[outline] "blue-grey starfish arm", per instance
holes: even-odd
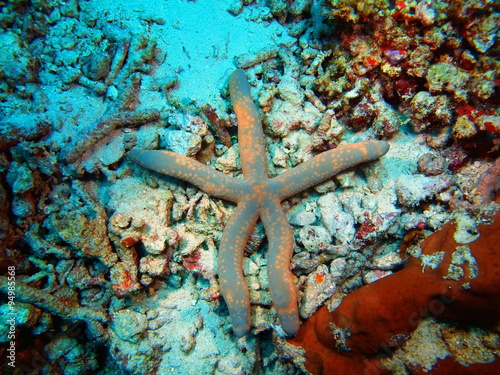
[[[247,241],[253,230],[259,217],[255,202],[247,201],[238,205],[226,224],[220,243],[218,258],[218,270],[221,292],[225,300],[229,310],[234,332],[236,336],[240,337],[246,334],[250,328],[251,324],[251,315],[249,291],[243,273],[243,256]]]
[[[186,181],[194,185],[209,194],[232,202],[237,202],[245,193],[248,188],[246,183],[242,180],[235,179],[225,174],[203,164],[191,158],[168,151],[148,150],[132,150],[127,155],[131,160],[144,167],[160,173]]]
[[[229,85],[232,104],[238,120],[238,141],[241,159],[242,172],[246,180],[251,180],[260,181],[268,179],[267,156],[260,114],[252,99],[248,82],[243,70],[238,69],[232,74]]]
[[[342,146],[322,153],[291,169],[290,169],[271,179],[271,183],[273,187],[273,191],[282,199],[286,198],[318,184],[333,176],[339,172],[361,163],[368,161],[377,159],[387,153],[389,149],[389,144],[384,141],[376,141],[370,140]]]
[[[267,259],[268,264],[267,268],[269,287],[271,297],[282,327],[283,331],[290,336],[294,336],[298,331],[300,325],[297,307],[297,302],[296,289],[294,277],[290,269],[290,260],[293,254],[294,240],[293,233],[286,217],[281,207],[280,201],[277,199],[268,198],[262,211],[260,216],[264,226],[269,241]]]

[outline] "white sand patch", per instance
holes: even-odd
[[[296,40],[288,36],[285,29],[276,21],[258,23],[249,19],[256,15],[247,7],[237,17],[227,11],[233,0],[167,1],[145,0],[121,0],[110,2],[103,2],[99,0],[92,0],[92,6],[97,12],[110,19],[120,20],[128,29],[135,33],[140,29],[146,29],[152,38],[158,40],[158,47],[167,53],[166,61],[154,75],[159,78],[177,73],[181,86],[171,94],[181,100],[196,101],[201,105],[208,103],[214,106],[219,99],[220,92],[232,71],[236,68],[233,58],[248,53],[252,53],[284,44],[290,45]],[[161,21],[162,25],[157,22],[149,22],[151,26],[144,26],[146,19]]]

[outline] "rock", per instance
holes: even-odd
[[[242,0],[233,0],[229,6],[227,10],[230,13],[235,16],[239,15],[243,10],[243,7]]]
[[[123,297],[131,294],[135,292],[140,289],[140,285],[137,280],[137,275],[136,277],[137,270],[130,270],[128,266],[125,262],[117,262],[110,270],[110,281],[111,281],[113,290],[116,296]]]
[[[227,174],[232,171],[241,170],[241,163],[238,145],[234,145],[228,149],[223,155],[216,160],[214,167],[219,170]]]
[[[10,165],[6,175],[7,182],[11,187],[13,194],[19,194],[25,193],[34,188],[34,179],[31,170],[27,166],[16,161],[13,161]]]
[[[304,101],[304,93],[300,86],[298,81],[292,77],[287,75],[283,76],[278,86],[278,91],[281,98],[296,107],[300,107]]]
[[[455,139],[467,139],[472,137],[476,135],[478,131],[474,122],[469,119],[468,116],[461,116],[457,118],[457,119],[452,128],[452,134]]]
[[[373,270],[368,272],[363,276],[363,281],[367,284],[371,283],[392,274],[392,272],[390,271],[377,270]]]
[[[434,24],[436,17],[436,10],[431,7],[432,3],[430,1],[424,0],[418,3],[415,9],[415,14],[416,16],[424,26],[430,26]]]
[[[35,82],[37,79],[39,64],[37,59],[30,54],[29,50],[24,47],[22,41],[19,36],[9,31],[0,33],[0,79],[4,79],[11,86],[23,85],[29,82]]]
[[[112,314],[111,328],[120,339],[133,343],[138,343],[141,339],[147,329],[148,323],[147,316],[131,309],[122,309]]]
[[[457,214],[456,221],[457,226],[454,235],[454,239],[457,243],[462,244],[467,244],[473,242],[479,238],[479,233],[476,228],[477,225],[475,221],[467,215],[463,214]]]
[[[420,202],[432,197],[451,186],[452,184],[451,180],[441,177],[430,177],[415,175],[411,176],[400,176],[396,181],[396,191],[399,203],[403,205],[412,206],[418,205]]]
[[[321,226],[308,225],[302,228],[299,232],[299,237],[302,244],[308,251],[315,253],[319,253],[331,247],[331,236],[325,228]]]
[[[78,4],[77,0],[65,0],[67,1],[63,2],[59,9],[61,15],[68,17],[77,18],[79,14],[78,5]]]
[[[46,355],[50,362],[45,368],[50,368],[51,373],[57,368],[62,373],[74,375],[83,375],[89,373],[93,373],[99,366],[96,358],[96,354],[94,350],[91,346],[83,346],[78,342],[76,338],[61,334],[63,335],[57,336],[49,343],[44,348]]]
[[[333,278],[340,278],[345,275],[345,270],[347,266],[347,262],[345,258],[336,258],[338,259],[333,260],[330,265],[330,272]]]
[[[308,318],[329,298],[336,292],[336,286],[333,280],[333,278],[326,265],[319,265],[316,270],[308,275],[304,287],[304,291],[300,308],[300,316],[303,318]]]
[[[444,158],[439,155],[432,153],[427,153],[422,156],[418,162],[418,168],[419,172],[424,174],[428,176],[436,176],[442,174],[445,170],[446,166],[446,162]]]
[[[390,252],[380,256],[375,256],[375,257],[373,261],[373,266],[376,268],[383,270],[390,270],[395,268],[403,264],[404,260],[400,257],[398,253],[394,252]]]
[[[293,213],[289,212],[288,214],[293,214],[289,220],[291,224],[302,227],[308,225],[313,225],[316,221],[316,216],[314,208],[309,204],[301,204],[291,209]]]
[[[34,214],[36,211],[35,203],[31,200],[29,200],[23,197],[17,195],[12,198],[11,209],[12,213],[17,216],[23,218],[27,218]]]
[[[55,339],[45,346],[45,351],[48,357],[52,362],[59,358],[65,355],[78,345],[78,341],[74,338],[63,335],[64,336],[56,337]]]
[[[185,156],[192,156],[196,155],[201,148],[202,139],[199,135],[190,133],[180,130],[168,130],[160,135],[160,145],[161,149],[165,149]]]
[[[44,222],[44,226],[48,229],[54,232],[54,236],[71,246],[74,251],[82,256],[86,257],[97,258],[109,267],[116,263],[118,259],[117,255],[113,250],[108,235],[106,223],[108,219],[104,207],[93,197],[86,191],[83,185],[80,181],[74,180],[70,188],[65,184],[61,184],[54,189],[51,195],[52,203],[45,208],[48,215]]]
[[[474,22],[467,23],[468,32],[465,33],[467,39],[474,47],[478,52],[484,53],[490,49],[494,45],[500,26],[500,13],[494,12],[487,17],[480,17]]]
[[[160,277],[165,275],[169,272],[168,265],[168,259],[164,258],[159,258],[149,255],[140,259],[140,264],[139,271],[142,273],[146,273],[152,277]]]
[[[321,119],[321,113],[316,110],[310,110],[306,111],[303,109],[298,110],[298,106],[289,101],[285,101],[280,99],[276,99],[273,104],[272,109],[263,120],[267,126],[266,130],[272,134],[281,137],[293,134],[292,130],[299,128],[309,129],[317,125]],[[300,100],[300,95],[297,94],[294,100]],[[292,91],[287,91],[286,95],[292,96]]]
[[[466,73],[450,63],[438,63],[430,66],[426,78],[430,93],[438,93],[449,92],[456,98],[465,101],[467,100],[468,90],[467,85],[470,75]]]
[[[95,81],[101,80],[105,78],[109,73],[111,61],[110,55],[104,52],[100,51],[96,51],[91,54],[83,59],[82,69],[82,73],[88,78]]]
[[[450,101],[446,95],[433,95],[426,91],[421,91],[414,95],[411,101],[412,117],[414,125],[417,131],[423,131],[428,129],[432,125],[441,126],[450,124],[453,117]]]
[[[321,217],[320,219],[322,224],[326,227],[329,233],[338,240],[341,244],[351,242],[354,238],[356,231],[354,218],[351,214],[344,211],[339,200],[335,194],[336,193],[329,193],[324,195],[317,201],[320,209]]]

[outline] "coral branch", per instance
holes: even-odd
[[[93,126],[92,127],[92,132],[79,137],[65,146],[60,153],[60,159],[68,163],[73,163],[89,148],[107,135],[115,129],[119,127],[137,126],[160,120],[160,114],[158,110],[140,111],[139,110],[134,112],[117,112],[105,117]]]
[[[15,287],[15,291],[16,301],[31,303],[40,308],[52,314],[56,315],[73,322],[78,321],[86,322],[93,337],[97,339],[102,339],[107,336],[106,329],[99,323],[104,323],[108,321],[108,316],[104,311],[80,306],[76,298],[59,298],[47,292],[32,287],[21,282],[16,282]],[[8,281],[6,277],[0,275],[0,292],[7,294],[9,292]]]

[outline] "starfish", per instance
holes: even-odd
[[[384,155],[390,149],[387,142],[370,140],[339,147],[322,153],[294,168],[288,170],[273,178],[268,177],[266,150],[260,114],[251,97],[249,84],[243,70],[237,69],[231,76],[229,86],[231,99],[238,121],[238,140],[244,179],[236,179],[187,157],[172,152],[155,150],[131,150],[127,156],[133,161],[146,168],[187,181],[211,195],[237,204],[235,211],[229,218],[220,241],[218,260],[218,272],[221,291],[229,310],[234,334],[239,337],[245,335],[251,327],[251,312],[249,291],[243,275],[243,254],[248,239],[255,227],[258,219],[262,220],[268,239],[267,268],[270,294],[282,328],[287,335],[294,336],[298,331],[300,324],[298,312],[296,286],[289,266],[293,251],[294,239],[292,231],[281,206],[281,201],[286,198],[326,180],[338,172],[363,162],[376,159]]]

